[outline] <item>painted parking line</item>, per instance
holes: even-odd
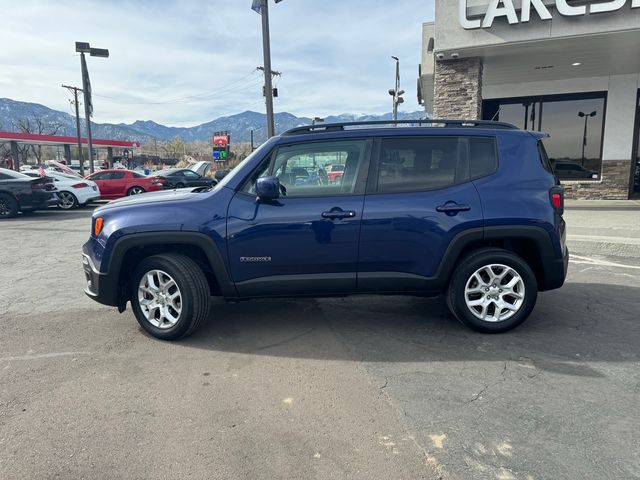
[[[581,264],[585,264],[597,266],[602,266],[620,268],[632,269],[636,270],[640,270],[640,266],[631,265],[627,265],[614,262],[587,257],[571,254],[570,257],[570,263]]]
[[[0,357],[0,361],[18,361],[35,360],[39,359],[61,357],[66,356],[70,356],[91,355],[91,352],[51,352],[53,353],[34,354],[30,354],[19,356],[14,356]]]
[[[591,242],[603,242],[615,244],[640,245],[640,238],[636,237],[619,237],[613,236],[591,235],[569,234],[567,236],[567,240]]]

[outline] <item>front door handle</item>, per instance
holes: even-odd
[[[356,212],[351,210],[345,211],[338,209],[333,209],[330,211],[326,211],[321,214],[322,218],[329,219],[337,219],[352,218],[356,216]]]
[[[454,202],[448,202],[443,205],[436,206],[436,211],[439,212],[445,213],[448,215],[454,215],[462,211],[468,211],[472,208],[468,205],[464,205],[458,204]]]

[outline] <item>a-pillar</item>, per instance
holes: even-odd
[[[482,87],[483,65],[482,59],[478,57],[473,57],[456,60],[435,61],[434,90],[434,114],[435,118],[452,119],[477,120],[481,118],[482,102]]]
[[[107,147],[107,154],[108,164],[110,169],[113,168],[113,148],[111,147]]]
[[[65,144],[64,147],[64,158],[68,166],[69,165],[70,167],[71,163],[71,151],[70,146],[69,144]]]
[[[10,143],[13,162],[13,168],[17,171],[19,171],[20,163],[19,157],[18,146],[16,141],[11,141]]]

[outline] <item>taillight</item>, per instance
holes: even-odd
[[[551,203],[555,210],[560,214],[562,214],[564,209],[564,192],[562,187],[553,187],[550,191],[550,197]]]
[[[81,183],[83,182],[79,183],[78,183],[71,186],[73,188],[85,188],[89,186],[87,183]]]
[[[53,187],[53,183],[45,182],[33,182],[31,185],[31,189],[34,190],[50,190],[51,187]]]
[[[94,233],[96,237],[99,236],[102,230],[103,226],[103,218],[99,217],[94,220]]]
[[[165,179],[161,177],[157,177],[159,178],[154,178],[151,183],[156,183],[154,184],[161,183],[165,182]]]

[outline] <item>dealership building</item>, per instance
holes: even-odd
[[[640,195],[640,0],[435,0],[435,21],[423,24],[422,54],[419,83],[419,96],[427,111],[438,118],[455,118],[497,120],[511,123],[520,128],[550,133],[551,137],[543,142],[569,198],[608,199],[625,199]]]

